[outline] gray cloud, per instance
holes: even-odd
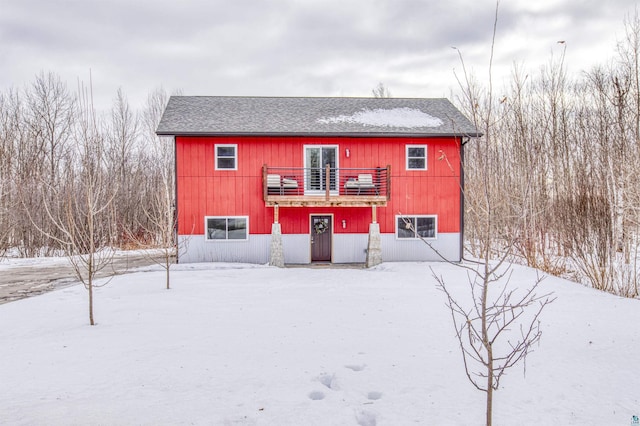
[[[447,96],[456,85],[453,69],[461,70],[455,46],[462,53],[470,69],[485,73],[488,61],[495,6],[494,0],[431,2],[420,0],[325,0],[321,1],[283,0],[188,1],[159,3],[155,1],[66,1],[22,0],[3,5],[0,17],[0,54],[3,59],[0,69],[0,89],[26,84],[41,70],[57,72],[72,86],[79,79],[86,81],[91,70],[95,92],[102,106],[108,106],[120,85],[134,103],[141,104],[148,92],[161,84],[168,90],[182,89],[188,94],[332,96],[368,96],[378,81],[383,81],[396,96]],[[612,55],[616,35],[620,35],[624,15],[633,9],[636,0],[618,0],[614,2],[563,0],[542,0],[534,4],[526,0],[501,2],[496,47],[496,69],[505,74],[515,61],[536,67],[545,62],[558,47],[556,40],[567,40],[567,57],[578,67],[597,59],[594,48],[603,59]]]

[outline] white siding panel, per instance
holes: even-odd
[[[268,263],[271,237],[270,234],[262,235],[250,235],[249,241],[225,241],[217,242],[205,241],[204,236],[200,235],[194,236],[183,235],[178,237],[180,242],[185,248],[179,255],[179,263],[208,262],[230,262],[253,263],[261,264]]]
[[[310,238],[309,234],[284,234],[282,237],[283,247],[285,259],[285,264],[307,264],[311,262],[310,243]]]
[[[269,262],[269,255],[271,238],[270,234],[250,235],[249,241],[233,242],[206,242],[203,235],[193,236],[183,235],[179,236],[179,242],[187,248],[182,250],[179,256],[179,263],[210,262],[235,262],[265,264]],[[395,234],[381,234],[383,261],[441,261],[440,257],[433,250],[420,240],[399,240],[395,238]],[[334,234],[332,259],[333,263],[364,263],[366,259],[366,251],[368,239],[368,234]],[[286,264],[310,264],[310,242],[308,234],[284,234],[282,238]],[[439,233],[437,240],[430,241],[434,248],[451,261],[460,261],[460,233]]]
[[[460,233],[439,233],[436,240],[431,240],[427,241],[433,246],[433,249],[420,240],[402,240],[396,239],[395,234],[381,234],[382,253],[383,261],[441,261],[442,259],[436,254],[435,249],[448,260],[453,261],[460,261]]]
[[[368,234],[333,234],[333,254],[332,261],[335,263],[364,263],[366,260],[366,251],[368,243]]]

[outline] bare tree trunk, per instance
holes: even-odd
[[[540,340],[539,316],[546,305],[552,302],[550,294],[539,296],[535,292],[541,279],[536,280],[527,290],[509,288],[509,263],[514,247],[521,241],[516,230],[536,222],[532,199],[532,174],[522,179],[517,176],[523,168],[511,168],[515,152],[511,139],[506,143],[500,143],[509,113],[513,112],[506,97],[495,104],[491,75],[498,9],[497,4],[489,66],[488,89],[483,91],[474,86],[466,74],[462,87],[464,94],[464,108],[484,137],[471,143],[473,148],[464,167],[469,188],[465,192],[466,213],[472,218],[472,237],[479,248],[479,263],[476,267],[464,264],[457,265],[469,271],[470,300],[465,303],[455,299],[449,291],[443,277],[435,276],[441,290],[445,293],[463,358],[467,379],[479,390],[485,393],[486,425],[491,426],[493,417],[493,392],[498,389],[500,380],[507,370],[526,358],[533,344]],[[524,127],[524,114],[514,121],[522,137],[520,142],[526,144],[528,135]],[[536,230],[526,229],[523,234],[532,239]],[[518,159],[527,162],[527,153],[522,152]],[[500,354],[496,353],[496,347],[501,348]],[[433,248],[427,240],[422,241]]]
[[[139,138],[140,121],[137,114],[132,111],[123,90],[119,88],[111,112],[109,131],[107,136],[108,148],[105,152],[108,172],[112,181],[116,183],[120,191],[114,202],[118,221],[118,245],[126,247],[127,241],[123,240],[126,235],[137,233],[135,228],[140,212],[139,205],[144,204],[146,200],[141,199],[142,191],[145,181],[148,177],[147,170],[140,170],[141,159],[144,155],[145,145]]]
[[[486,350],[487,383],[486,384],[486,426],[492,426],[493,406],[494,370],[493,349],[489,334],[487,322],[487,306],[489,283],[486,281],[489,276],[488,258],[484,262],[484,281],[482,286],[481,309],[481,330],[483,345]]]
[[[176,233],[177,219],[175,208],[175,181],[173,139],[158,138],[155,132],[168,98],[163,90],[156,90],[149,95],[142,122],[148,154],[143,163],[149,171],[147,175],[148,188],[145,192],[150,195],[147,201],[141,208],[143,214],[140,216],[137,227],[141,232],[130,237],[141,247],[161,250],[161,261],[156,260],[156,253],[151,251],[151,259],[155,261],[165,269],[165,287],[170,290],[170,269],[180,250],[184,249],[186,243],[179,244]]]
[[[63,247],[78,280],[83,283],[88,292],[89,323],[95,326],[94,306],[95,275],[110,264],[113,256],[112,246],[114,242],[113,230],[114,216],[113,201],[117,193],[117,186],[108,180],[104,150],[104,137],[99,127],[91,100],[90,92],[80,86],[78,118],[75,136],[77,147],[75,158],[77,167],[66,170],[64,183],[51,188],[55,196],[64,201],[64,210],[60,215],[45,202],[44,206],[49,220],[56,230],[55,235],[39,228],[44,234],[58,242]],[[34,222],[34,226],[38,227],[38,223]]]

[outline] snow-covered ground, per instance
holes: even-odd
[[[275,268],[252,265],[210,264],[176,265],[171,290],[164,289],[163,271],[154,267],[115,277],[108,285],[97,289],[95,303],[96,327],[88,326],[86,289],[78,285],[0,306],[0,423],[15,425],[478,425],[484,422],[484,395],[467,382],[444,294],[436,288],[429,266],[446,279],[455,295],[468,292],[466,273],[457,267],[439,263],[389,263],[370,270],[338,269]],[[602,293],[550,276],[541,283],[541,291],[554,291],[557,299],[542,312],[542,342],[527,359],[525,376],[522,367],[509,371],[495,397],[495,425],[629,425],[633,415],[640,415],[640,302]],[[516,265],[512,281],[514,285],[532,284],[536,272]],[[2,264],[0,273],[10,273],[10,262]]]

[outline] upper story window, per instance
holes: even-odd
[[[215,170],[237,170],[237,144],[215,144]]]
[[[337,189],[337,178],[336,173],[338,154],[338,145],[305,145],[304,149],[305,153],[305,190],[310,191],[325,191],[327,179],[326,172],[326,167],[330,167],[329,176],[329,189],[333,191]]]
[[[406,145],[406,170],[427,170],[427,145]]]

